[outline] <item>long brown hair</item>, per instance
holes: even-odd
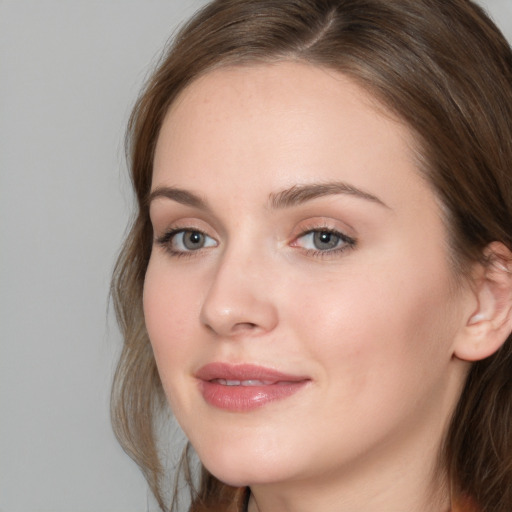
[[[136,215],[116,265],[112,285],[113,300],[125,342],[115,376],[112,397],[112,416],[117,438],[142,469],[161,507],[165,510],[163,471],[157,448],[157,418],[165,403],[143,317],[142,290],[153,239],[147,204],[151,183],[154,148],[165,113],[180,92],[197,77],[217,67],[294,59],[337,70],[352,78],[407,124],[415,134],[421,148],[420,171],[424,172],[443,206],[451,240],[451,255],[460,276],[469,263],[482,259],[483,250],[490,242],[499,241],[512,250],[512,53],[504,37],[479,7],[469,0],[216,0],[204,8],[180,31],[147,84],[134,109],[127,132],[128,156],[137,204]],[[495,355],[473,365],[449,429],[441,457],[455,491],[470,497],[486,512],[510,512],[512,508],[512,342],[510,337]],[[221,500],[229,501],[235,492],[204,470],[194,501],[208,506]]]

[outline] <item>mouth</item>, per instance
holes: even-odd
[[[220,379],[214,379],[210,381],[221,385],[230,386],[245,386],[250,387],[261,386],[265,386],[277,384],[285,384],[290,382],[284,381],[274,382],[270,381],[252,380],[242,380],[244,381],[236,380],[229,380],[218,378]]]
[[[250,364],[236,365],[221,363],[211,363],[202,367],[195,375],[199,382],[199,389],[204,399],[209,405],[221,409],[234,412],[244,412],[259,408],[269,403],[288,398],[302,389],[312,380],[308,377],[287,374],[268,368]]]

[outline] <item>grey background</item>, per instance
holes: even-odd
[[[119,448],[111,432],[108,414],[108,396],[113,366],[120,341],[114,322],[106,316],[110,272],[129,216],[131,201],[123,154],[123,131],[129,112],[143,80],[175,26],[203,4],[203,0],[0,0],[0,512],[139,512],[152,509],[145,484],[136,467]],[[512,0],[489,0],[482,2],[512,40]]]

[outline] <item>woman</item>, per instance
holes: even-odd
[[[199,489],[192,493],[191,510],[303,511],[461,511],[510,512],[512,508],[512,347],[510,337],[512,325],[512,53],[502,35],[479,8],[468,0],[216,0],[204,9],[179,34],[136,104],[129,128],[130,162],[139,211],[117,264],[112,290],[125,342],[114,384],[113,417],[119,440],[143,470],[161,506],[165,510],[163,472],[157,449],[157,416],[167,401],[203,464]]]

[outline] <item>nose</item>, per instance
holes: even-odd
[[[217,268],[209,289],[202,305],[200,319],[203,325],[220,337],[227,338],[232,338],[240,335],[259,336],[272,331],[278,323],[278,314],[275,302],[272,299],[271,277],[268,266],[256,258],[245,258],[232,254],[224,257]]]

